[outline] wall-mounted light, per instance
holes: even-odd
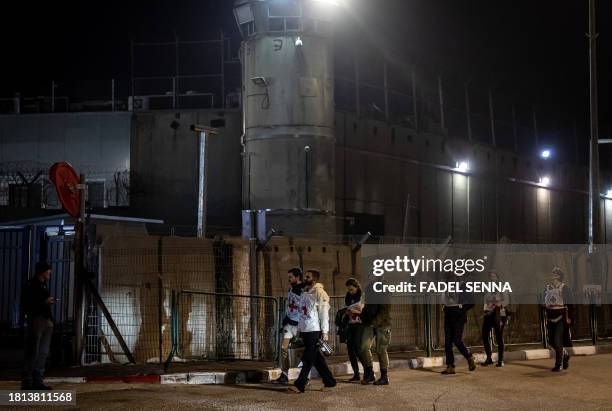
[[[322,3],[330,5],[336,6],[340,5],[341,0],[311,0],[318,3]]]
[[[546,176],[540,178],[539,184],[544,187],[548,187],[550,185],[551,181],[550,177]]]
[[[470,163],[467,161],[461,161],[456,163],[456,166],[455,170],[462,173],[466,173],[470,171]]]
[[[549,149],[545,149],[541,151],[540,156],[541,158],[546,160],[551,158],[552,154],[552,151]]]

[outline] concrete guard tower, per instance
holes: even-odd
[[[243,38],[241,49],[243,105],[243,210],[253,210],[248,224],[248,212],[243,213],[243,226],[257,222],[257,230],[261,235],[271,228],[289,234],[335,234],[335,162],[333,50],[332,41],[334,16],[340,11],[338,2],[333,0],[235,0],[234,14]]]

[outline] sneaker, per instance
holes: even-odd
[[[501,368],[504,367],[505,363],[503,361],[499,361],[496,365],[497,368]]]
[[[556,365],[555,367],[550,370],[553,372],[560,372],[562,368],[561,367],[560,365]]]
[[[294,394],[302,394],[304,393],[304,389],[300,389],[299,387],[292,385],[288,387],[288,392]]]
[[[329,384],[324,385],[324,388],[330,389],[335,387],[337,386],[337,382],[334,380]]]
[[[562,366],[564,370],[567,370],[569,367],[569,358],[570,358],[569,354],[565,353],[563,357],[563,364]]]
[[[355,373],[352,378],[347,381],[352,382],[357,382],[361,380],[360,374],[359,373]]]
[[[289,380],[286,374],[282,373],[278,378],[272,381],[273,384],[286,385],[288,385]]]
[[[493,360],[491,358],[487,358],[485,361],[480,363],[481,366],[487,366],[493,364]]]
[[[471,357],[466,361],[468,361],[469,369],[469,371],[474,371],[476,369],[476,365],[474,360],[473,357]]]
[[[456,374],[454,366],[449,366],[440,374],[447,375],[451,375]]]

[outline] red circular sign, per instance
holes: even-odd
[[[80,208],[80,196],[78,188],[80,181],[79,177],[71,165],[65,162],[58,162],[53,165],[50,170],[50,179],[54,184],[60,201],[63,207],[69,215],[75,218],[79,218]]]

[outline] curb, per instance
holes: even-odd
[[[198,372],[157,375],[136,375],[81,377],[53,377],[45,378],[45,382],[51,384],[64,383],[68,384],[121,382],[126,383],[178,384],[199,385],[233,385],[237,384],[270,382],[280,376],[281,372],[279,368],[270,369],[232,372]],[[394,370],[401,369],[428,369],[445,366],[445,359],[442,355],[434,357],[419,357],[412,359],[400,359],[390,360],[389,368]],[[512,351],[506,352],[505,358],[506,362],[554,358],[554,350],[541,348],[543,349],[536,349]],[[586,346],[574,347],[569,349],[570,355],[575,356],[587,356],[608,353],[612,353],[612,344],[610,345]],[[330,369],[335,376],[351,375],[353,371],[349,361],[329,365]],[[290,368],[289,373],[289,379],[296,379],[300,372],[301,368]],[[474,358],[476,362],[484,361],[486,357],[484,353],[475,353]],[[380,369],[379,362],[373,362],[374,371],[378,373]],[[461,356],[456,356],[456,362],[461,363],[467,361]],[[310,378],[319,378],[318,374],[313,368]],[[497,353],[493,353],[493,360],[497,361]],[[360,372],[364,371],[360,363]]]
[[[505,353],[504,362],[544,359],[550,359],[555,357],[554,349],[538,349],[511,351]],[[410,369],[428,369],[438,367],[443,367],[445,364],[445,357],[441,356],[435,357],[420,357],[410,360]],[[569,348],[568,350],[571,356],[585,356],[608,353],[612,353],[612,346],[608,345],[602,346],[584,346]],[[477,363],[485,360],[487,356],[483,353],[476,353],[472,355]],[[461,356],[456,356],[456,362],[460,363],[467,361]],[[492,355],[494,363],[497,361],[497,352]]]

